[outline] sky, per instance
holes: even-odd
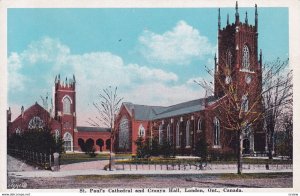
[[[126,101],[138,104],[166,106],[203,97],[205,92],[202,88],[192,81],[203,79],[212,81],[211,77],[205,72],[205,67],[214,68],[213,58],[217,50],[217,22],[218,12],[217,8],[173,8],[155,9],[136,8],[66,9],[33,9],[9,8],[8,15],[8,105],[12,110],[13,119],[20,114],[20,109],[22,105],[27,108],[36,102],[42,104],[41,96],[52,95],[55,76],[60,74],[61,78],[70,77],[74,74],[77,81],[76,85],[77,117],[78,125],[88,125],[87,118],[96,116],[96,111],[91,104],[98,100],[98,94],[105,88],[109,86],[118,86],[118,95]],[[278,57],[284,59],[288,58],[288,8],[258,8],[259,19],[258,26],[259,33],[258,46],[263,52],[263,58],[264,62],[274,60]],[[235,8],[221,8],[221,26],[225,27],[227,12],[230,16],[230,23],[234,22]],[[244,21],[246,10],[248,13],[249,24],[254,24],[254,7],[239,8],[240,20]]]

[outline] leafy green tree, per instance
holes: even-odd
[[[151,154],[152,156],[156,156],[160,155],[160,149],[159,142],[157,137],[154,137],[151,141]]]
[[[206,159],[207,161],[208,151],[208,145],[204,139],[202,138],[200,139],[196,142],[195,149],[195,154],[196,156],[201,157],[201,159],[205,161]]]
[[[137,147],[136,154],[137,158],[144,158],[145,154],[146,154],[145,152],[145,148],[144,139],[142,137],[138,137],[138,138],[135,142],[135,143]]]
[[[164,141],[162,145],[160,147],[160,154],[161,154],[165,157],[170,157],[173,153],[172,146],[170,142],[168,141]]]

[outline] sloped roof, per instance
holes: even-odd
[[[215,99],[212,95],[211,97],[198,99],[181,103],[166,107],[160,106],[155,106],[141,105],[135,104],[128,102],[124,102],[123,104],[128,111],[131,116],[132,116],[132,111],[134,111],[134,115],[136,120],[152,120],[170,117],[173,116],[181,115],[190,113],[200,111],[205,109],[205,100],[207,100],[208,104],[214,103]]]
[[[151,120],[159,113],[165,110],[166,107],[160,106],[153,106],[143,105],[135,104],[128,102],[124,102],[123,104],[128,111],[131,116],[133,115],[132,112],[133,110],[134,112],[135,119],[140,120]]]
[[[110,128],[96,127],[89,127],[81,126],[77,126],[77,130],[80,132],[110,132]]]
[[[36,103],[30,106],[30,107],[25,110],[24,111],[24,117],[26,118],[28,114],[29,113],[33,110],[35,110],[35,113],[44,113],[48,115],[48,116],[50,115],[48,111],[36,102],[34,102]],[[20,119],[21,117],[22,119],[22,114],[21,114],[12,122],[14,122]]]

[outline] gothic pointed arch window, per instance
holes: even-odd
[[[250,53],[249,49],[247,45],[244,45],[243,50],[242,68],[245,70],[249,70],[250,68]]]
[[[226,55],[226,67],[230,69],[231,69],[232,65],[232,63],[233,57],[231,52],[228,48]]]
[[[167,139],[170,144],[171,142],[171,137],[172,139],[171,135],[172,137],[171,133],[171,129],[170,124],[168,124],[167,129]]]
[[[119,141],[118,145],[120,149],[127,149],[129,146],[129,121],[127,117],[125,116],[123,116],[120,121],[119,130]]]
[[[190,121],[189,119],[186,123],[186,147],[190,147]]]
[[[163,143],[163,127],[162,123],[159,127],[159,144],[162,145]]]
[[[249,103],[248,98],[246,95],[243,95],[242,98],[241,109],[243,112],[247,112],[248,111],[248,107]]]
[[[177,122],[176,129],[176,146],[179,147],[180,147],[181,143],[181,141],[180,137],[181,139],[180,134],[180,122]]]
[[[197,123],[197,130],[200,131],[202,130],[202,119],[199,119]]]
[[[142,124],[140,124],[138,133],[139,137],[144,137],[145,135],[145,129]]]
[[[216,116],[214,119],[214,138],[213,142],[214,146],[220,146],[220,122],[218,118]]]
[[[72,146],[73,142],[73,138],[72,135],[68,132],[67,131],[64,135],[63,139],[64,141],[64,150],[67,151],[73,151],[73,144]]]
[[[71,100],[69,96],[65,96],[63,99],[63,113],[66,114],[71,114]]]
[[[44,124],[43,120],[39,117],[38,116],[34,116],[29,122],[28,127],[28,129],[42,129],[44,128]]]

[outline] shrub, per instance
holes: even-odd
[[[202,160],[207,160],[208,154],[208,145],[204,139],[201,139],[197,141],[195,146],[195,150],[194,154],[199,157],[201,157]]]
[[[160,147],[160,154],[164,156],[166,158],[170,157],[173,153],[172,148],[172,146],[170,142],[166,141],[164,141],[162,145]]]
[[[61,153],[63,150],[63,143],[64,143],[62,139],[58,139],[56,140],[54,136],[48,128],[43,128],[45,129],[35,129],[24,131],[21,135],[15,134],[10,135],[8,139],[8,148],[25,150],[43,153],[51,154],[55,152]]]

